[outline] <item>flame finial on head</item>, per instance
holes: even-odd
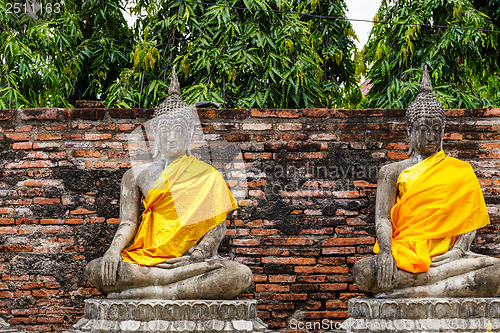
[[[414,101],[409,105],[406,114],[406,121],[408,130],[411,130],[412,124],[418,119],[426,117],[432,118],[436,117],[441,119],[443,127],[445,123],[445,114],[443,105],[436,99],[432,91],[432,86],[429,74],[426,65],[425,65],[423,70],[421,83],[418,94]]]
[[[170,85],[168,91],[168,96],[163,102],[154,109],[153,127],[156,132],[157,126],[163,121],[169,122],[173,120],[180,120],[184,121],[188,131],[192,134],[194,118],[193,108],[184,102],[180,95],[181,94],[180,85],[175,71],[175,67],[173,67]],[[156,158],[160,153],[158,144],[156,144],[153,158]],[[187,141],[191,141],[191,137],[189,137]]]
[[[162,119],[181,119],[185,121],[188,128],[191,128],[193,124],[193,109],[187,104],[183,100],[180,96],[181,92],[180,87],[174,67],[172,73],[170,85],[168,91],[168,95],[166,99],[159,105],[155,108],[154,115],[154,124],[156,124]]]
[[[178,81],[177,75],[175,69],[175,67],[173,67],[172,72],[170,84],[168,91],[168,95],[171,95],[176,94],[180,96],[181,92],[180,89],[180,85]]]
[[[432,92],[432,85],[431,83],[429,74],[427,69],[427,65],[425,65],[424,68],[422,76],[421,84],[419,90],[419,92]]]

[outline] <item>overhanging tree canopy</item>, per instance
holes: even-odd
[[[280,107],[285,108],[318,107],[341,105],[349,88],[356,90],[354,74],[355,66],[351,59],[354,51],[353,32],[350,23],[342,20],[324,19],[281,12],[294,12],[345,17],[345,1],[291,1],[276,0],[262,1],[234,0],[228,1],[218,0],[212,5],[186,1],[152,1],[142,0],[137,3],[137,13],[146,8],[146,15],[140,15],[135,33],[143,38],[137,44],[133,54],[134,66],[122,72],[120,79],[112,88],[107,104],[111,105],[132,106],[138,105],[153,106],[165,90],[165,75],[173,64],[179,66],[184,74],[179,76],[185,101],[191,103],[201,100],[209,100],[222,103],[227,107]]]
[[[498,1],[492,0],[473,1],[465,0],[448,1],[408,0],[391,1],[383,0],[375,19],[380,22],[393,22],[397,24],[377,23],[373,28],[368,42],[361,54],[368,67],[368,77],[373,84],[366,101],[368,106],[386,108],[392,107],[405,108],[417,94],[423,63],[427,64],[433,80],[435,93],[445,107],[466,108],[496,106],[500,104],[499,33],[462,29],[460,28],[495,30],[500,30],[498,23],[500,10]],[[444,28],[438,26],[449,26],[457,28]]]
[[[180,1],[139,0],[135,8],[139,18],[133,30],[128,28],[116,0],[63,1],[48,1],[63,4],[62,12],[35,20],[22,13],[18,15],[6,14],[7,1],[0,0],[0,51],[3,56],[0,69],[0,107],[72,106],[76,99],[100,99],[109,107],[151,107],[157,105],[166,94],[166,82],[172,66],[177,66],[185,100],[189,103],[204,100],[223,102],[226,107],[276,107],[289,108],[341,106],[359,92],[355,80],[353,32],[349,22],[336,19],[323,19],[289,13],[273,12],[268,10],[345,17],[345,1],[239,0],[215,0],[213,5]]]

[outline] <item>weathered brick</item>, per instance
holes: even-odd
[[[230,142],[248,141],[250,140],[250,135],[248,134],[229,134],[231,135],[226,135],[225,139]]]
[[[339,130],[343,131],[366,130],[376,130],[380,129],[381,125],[378,123],[363,123],[358,122],[354,123],[344,123],[338,124],[338,126]]]
[[[103,134],[89,133],[90,134],[85,134],[84,137],[85,140],[93,141],[100,140],[106,140],[111,138],[112,136],[112,134],[107,133]]]
[[[354,247],[332,247],[330,248],[323,248],[322,250],[322,254],[328,255],[337,254],[352,254],[356,252]]]
[[[9,139],[16,141],[28,141],[30,138],[30,134],[28,133],[6,133],[5,136],[6,137]]]
[[[389,151],[388,150],[387,155],[390,159],[407,159],[408,157],[407,153],[405,152],[397,152]]]
[[[42,323],[48,323],[52,324],[59,323],[63,323],[64,321],[64,317],[62,316],[53,316],[49,317],[39,317],[37,318],[37,322]]]
[[[270,292],[268,291],[275,292],[289,292],[290,290],[290,286],[285,285],[269,284],[257,284],[256,287],[256,291],[259,292]]]
[[[33,143],[31,142],[16,142],[12,144],[12,149],[32,149],[33,147]]]
[[[282,140],[287,141],[307,140],[308,137],[307,134],[290,134],[286,133],[288,134],[283,134],[282,139]]]
[[[109,114],[111,118],[129,119],[142,118],[146,118],[146,119],[150,118],[153,113],[153,109],[136,109],[138,108],[131,109],[127,109],[117,108],[115,109],[108,109]]]
[[[82,108],[80,109],[65,109],[63,113],[63,115],[65,119],[74,120],[78,119],[89,120],[103,120],[105,116],[106,112],[106,110],[101,108]]]
[[[198,108],[197,110],[199,118],[202,119],[213,119],[217,118],[217,110],[215,109],[208,109]]]
[[[297,273],[319,274],[341,274],[348,273],[350,268],[338,266],[296,266],[294,270]]]
[[[38,283],[34,282],[27,282],[23,283],[18,283],[16,287],[18,288],[16,289],[34,289],[39,288],[42,286]]]
[[[16,111],[15,109],[0,109],[0,121],[7,121],[11,119],[14,115]]]
[[[116,128],[116,124],[100,124],[96,127],[98,131],[114,131]],[[125,124],[121,124],[119,126],[123,125]]]
[[[272,128],[272,124],[270,123],[244,123],[243,126],[243,130],[256,131],[260,131],[271,130]]]
[[[60,203],[60,198],[34,198],[34,204],[47,205],[55,204],[56,203]]]
[[[302,109],[302,112],[303,116],[310,117],[324,117],[328,116],[329,111],[325,108],[304,108],[306,109]]]
[[[483,115],[486,116],[500,117],[500,108],[491,108],[486,110]]]
[[[49,325],[29,325],[31,326],[27,326],[24,328],[28,331],[39,332],[51,332],[52,330],[51,326]],[[32,318],[35,319],[37,318]]]
[[[262,258],[262,263],[274,263],[292,265],[313,265],[317,262],[315,258],[308,258],[286,257],[281,258],[271,257],[264,257],[266,258]]]
[[[302,124],[300,123],[280,123],[282,124],[278,124],[278,130],[283,131],[300,131],[302,128]]]
[[[260,245],[260,241],[255,239],[234,239],[233,241],[233,245],[236,246],[258,246]]]
[[[77,124],[72,124],[72,128],[78,130],[87,130],[91,128],[93,128],[93,124],[87,123],[75,123]]]
[[[35,136],[35,140],[43,141],[50,140],[59,140],[62,138],[61,135],[57,134],[36,134]]]
[[[39,309],[37,308],[31,308],[27,309],[12,309],[11,311],[12,315],[19,316],[27,316],[34,315],[39,313]]]
[[[334,134],[312,134],[310,137],[311,140],[320,141],[336,141],[338,140],[338,136]]]
[[[40,108],[36,108],[32,109],[26,109],[22,110],[21,120],[53,120],[57,119],[58,114],[58,110],[56,109]]]
[[[299,118],[300,115],[299,110],[291,109],[251,109],[250,112],[251,117],[258,117],[256,118],[265,117],[286,118]]]
[[[29,161],[23,160],[23,161],[11,163],[6,164],[5,167],[7,169],[12,169],[23,168],[21,169],[28,168],[51,168],[55,166],[55,164],[51,161]]]
[[[57,186],[61,185],[61,181],[60,180],[48,179],[28,179],[18,183],[17,186],[36,187],[44,187],[42,186],[48,187],[53,186]]]
[[[34,297],[51,297],[56,296],[59,292],[59,290],[40,289],[36,290],[32,290],[32,292],[31,292]]]
[[[89,158],[96,158],[100,156],[101,154],[101,152],[93,150],[75,150],[71,152],[72,157]]]
[[[81,224],[83,223],[83,219],[79,219],[75,218],[76,219],[64,219],[64,223],[69,224]]]
[[[294,283],[296,280],[296,276],[286,276],[281,275],[277,276],[269,276],[268,281],[271,283]]]
[[[242,119],[246,118],[246,110],[244,109],[226,109],[222,110],[217,110],[217,117],[223,119]]]
[[[363,244],[374,244],[375,242],[375,238],[371,237],[366,237],[362,238],[358,237],[356,238],[329,238],[324,241],[322,245],[322,246],[326,247],[331,246],[345,246]]]
[[[67,130],[67,125],[65,124],[58,124],[56,125],[51,125],[45,126],[45,129],[49,131],[63,131]],[[32,125],[28,126],[30,127],[29,131],[31,131]]]

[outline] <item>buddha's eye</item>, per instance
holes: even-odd
[[[441,130],[441,127],[439,126],[434,126],[433,128],[434,132],[435,130],[436,132]]]

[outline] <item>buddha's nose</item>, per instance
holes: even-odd
[[[435,142],[437,138],[437,134],[434,132],[433,131],[429,131],[426,136],[426,140],[429,142]]]

